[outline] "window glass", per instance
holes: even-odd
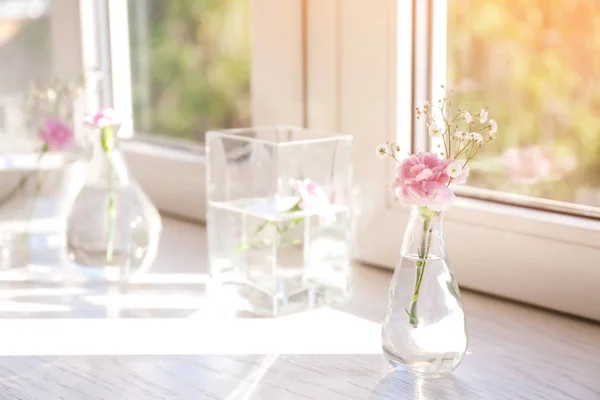
[[[32,80],[46,82],[52,78],[53,71],[51,45],[50,10],[50,1],[28,0],[14,1],[16,0],[0,1],[0,59],[2,63],[0,69],[0,133],[3,137],[1,149],[6,150],[14,140],[17,140],[23,127],[23,97],[26,93]]]
[[[210,129],[243,127],[251,125],[250,104],[250,0],[129,0],[129,22],[134,118],[136,132],[203,142],[205,132]]]
[[[489,116],[498,123],[497,141],[487,145],[473,165],[469,185],[476,187],[592,206],[600,206],[600,2],[595,0],[450,0],[448,4],[447,51],[447,80],[454,89],[455,106],[486,104],[489,108]]]

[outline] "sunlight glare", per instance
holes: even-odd
[[[250,318],[244,319],[220,318],[165,319],[0,319],[0,355],[134,355],[243,354],[381,354],[380,339],[380,324],[336,310],[320,309],[291,316],[268,319]]]

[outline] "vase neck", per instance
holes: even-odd
[[[96,132],[97,136],[94,141],[94,148],[87,175],[87,184],[95,184],[101,186],[109,186],[116,187],[130,185],[130,174],[125,160],[122,153],[119,149],[116,135],[114,130],[107,132]]]
[[[405,233],[402,249],[402,255],[407,256],[421,258],[444,258],[446,253],[444,244],[442,228],[442,222],[443,214],[439,211],[434,211],[425,207],[412,207],[407,227]]]

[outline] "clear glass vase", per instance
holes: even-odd
[[[413,207],[407,226],[399,259],[392,280],[389,293],[389,301],[382,329],[382,344],[384,355],[395,368],[416,376],[433,378],[442,376],[451,372],[460,364],[466,352],[467,346],[466,324],[458,285],[448,263],[442,232],[442,213],[425,207]]]
[[[69,208],[83,182],[84,162],[77,154],[50,152],[42,156],[38,153],[24,151],[5,153],[0,152],[0,274],[4,280],[41,279],[50,279],[60,273],[58,266],[64,252],[65,222]]]
[[[69,258],[79,272],[89,279],[126,280],[134,274],[143,273],[155,259],[162,225],[161,218],[156,208],[131,176],[124,158],[116,145],[116,135],[111,133],[112,137],[97,140],[83,187],[73,202],[67,221],[67,245]]]
[[[0,125],[0,281],[20,281],[24,280],[43,281],[61,279],[64,260],[66,218],[71,205],[83,182],[85,171],[85,155],[80,140],[81,127],[78,121],[85,102],[78,89],[78,83],[54,79],[45,85],[33,80],[28,83],[29,89],[3,98],[0,107],[4,109],[5,123]],[[59,146],[44,139],[44,134],[49,125],[51,130],[71,131],[72,137]]]
[[[265,127],[209,132],[207,136],[208,165],[207,180],[208,207],[207,218],[210,272],[209,293],[217,305],[246,310],[261,316],[279,316],[326,304],[338,304],[346,300],[350,292],[351,275],[350,254],[350,218],[352,137],[291,127]]]

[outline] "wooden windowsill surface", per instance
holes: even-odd
[[[424,381],[393,372],[380,353],[380,324],[386,305],[391,272],[356,264],[354,278],[354,294],[349,303],[339,309],[319,309],[276,319],[263,319],[222,314],[204,295],[204,285],[207,279],[205,230],[200,226],[165,218],[163,236],[157,261],[143,282],[121,287],[99,282],[78,283],[0,282],[0,399],[46,400],[61,399],[190,399],[257,400],[316,399],[320,400],[375,399],[600,399],[600,325],[466,291],[463,295],[469,330],[469,351],[464,361],[452,376],[438,380]]]

